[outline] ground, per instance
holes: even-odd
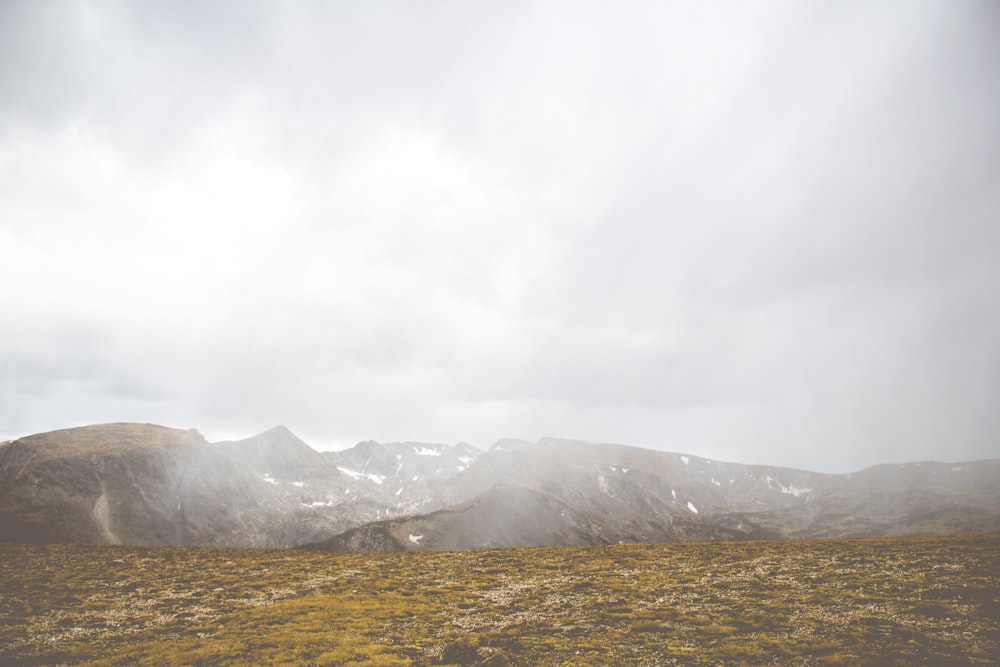
[[[298,551],[158,548],[67,545],[35,546],[0,544],[0,664],[302,664],[663,665],[771,664],[828,665],[1000,664],[1000,534],[948,537],[772,542],[722,542],[391,554],[330,554]]]

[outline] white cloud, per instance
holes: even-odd
[[[362,8],[323,5],[183,6],[5,4],[0,16],[0,227],[0,434],[15,435],[82,422],[133,419],[191,426],[232,437],[284,422],[316,445],[347,445],[360,439],[450,441],[550,435],[635,443],[745,460],[839,469],[885,460],[984,456],[999,425],[991,407],[1000,393],[995,260],[1000,94],[985,63],[996,61],[995,10],[971,3],[914,3],[904,7],[764,4],[752,8],[544,3],[419,9],[392,3]]]

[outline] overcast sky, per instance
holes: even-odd
[[[1000,2],[954,0],[731,2],[64,2],[3,0],[0,4],[0,440],[89,422],[140,421],[201,430],[209,439],[241,438],[282,423],[318,449],[343,448],[363,439],[468,442],[484,448],[501,438],[566,437],[687,452],[711,458],[840,472],[884,462],[1000,457]]]

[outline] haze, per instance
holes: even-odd
[[[0,13],[0,439],[86,423],[132,420],[198,429],[210,439],[243,437],[283,423],[316,448],[343,448],[365,439],[467,442],[484,448],[501,438],[559,437],[640,445],[722,459],[839,472],[878,463],[996,457],[1000,430],[1000,5],[989,1],[588,3],[584,2],[7,2]]]

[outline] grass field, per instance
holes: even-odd
[[[971,536],[787,542],[697,543],[393,554],[328,554],[296,551],[153,548],[66,545],[44,546],[0,545],[0,664],[320,664],[422,665],[441,664],[522,665],[692,664],[900,665],[1000,664],[1000,534]]]

